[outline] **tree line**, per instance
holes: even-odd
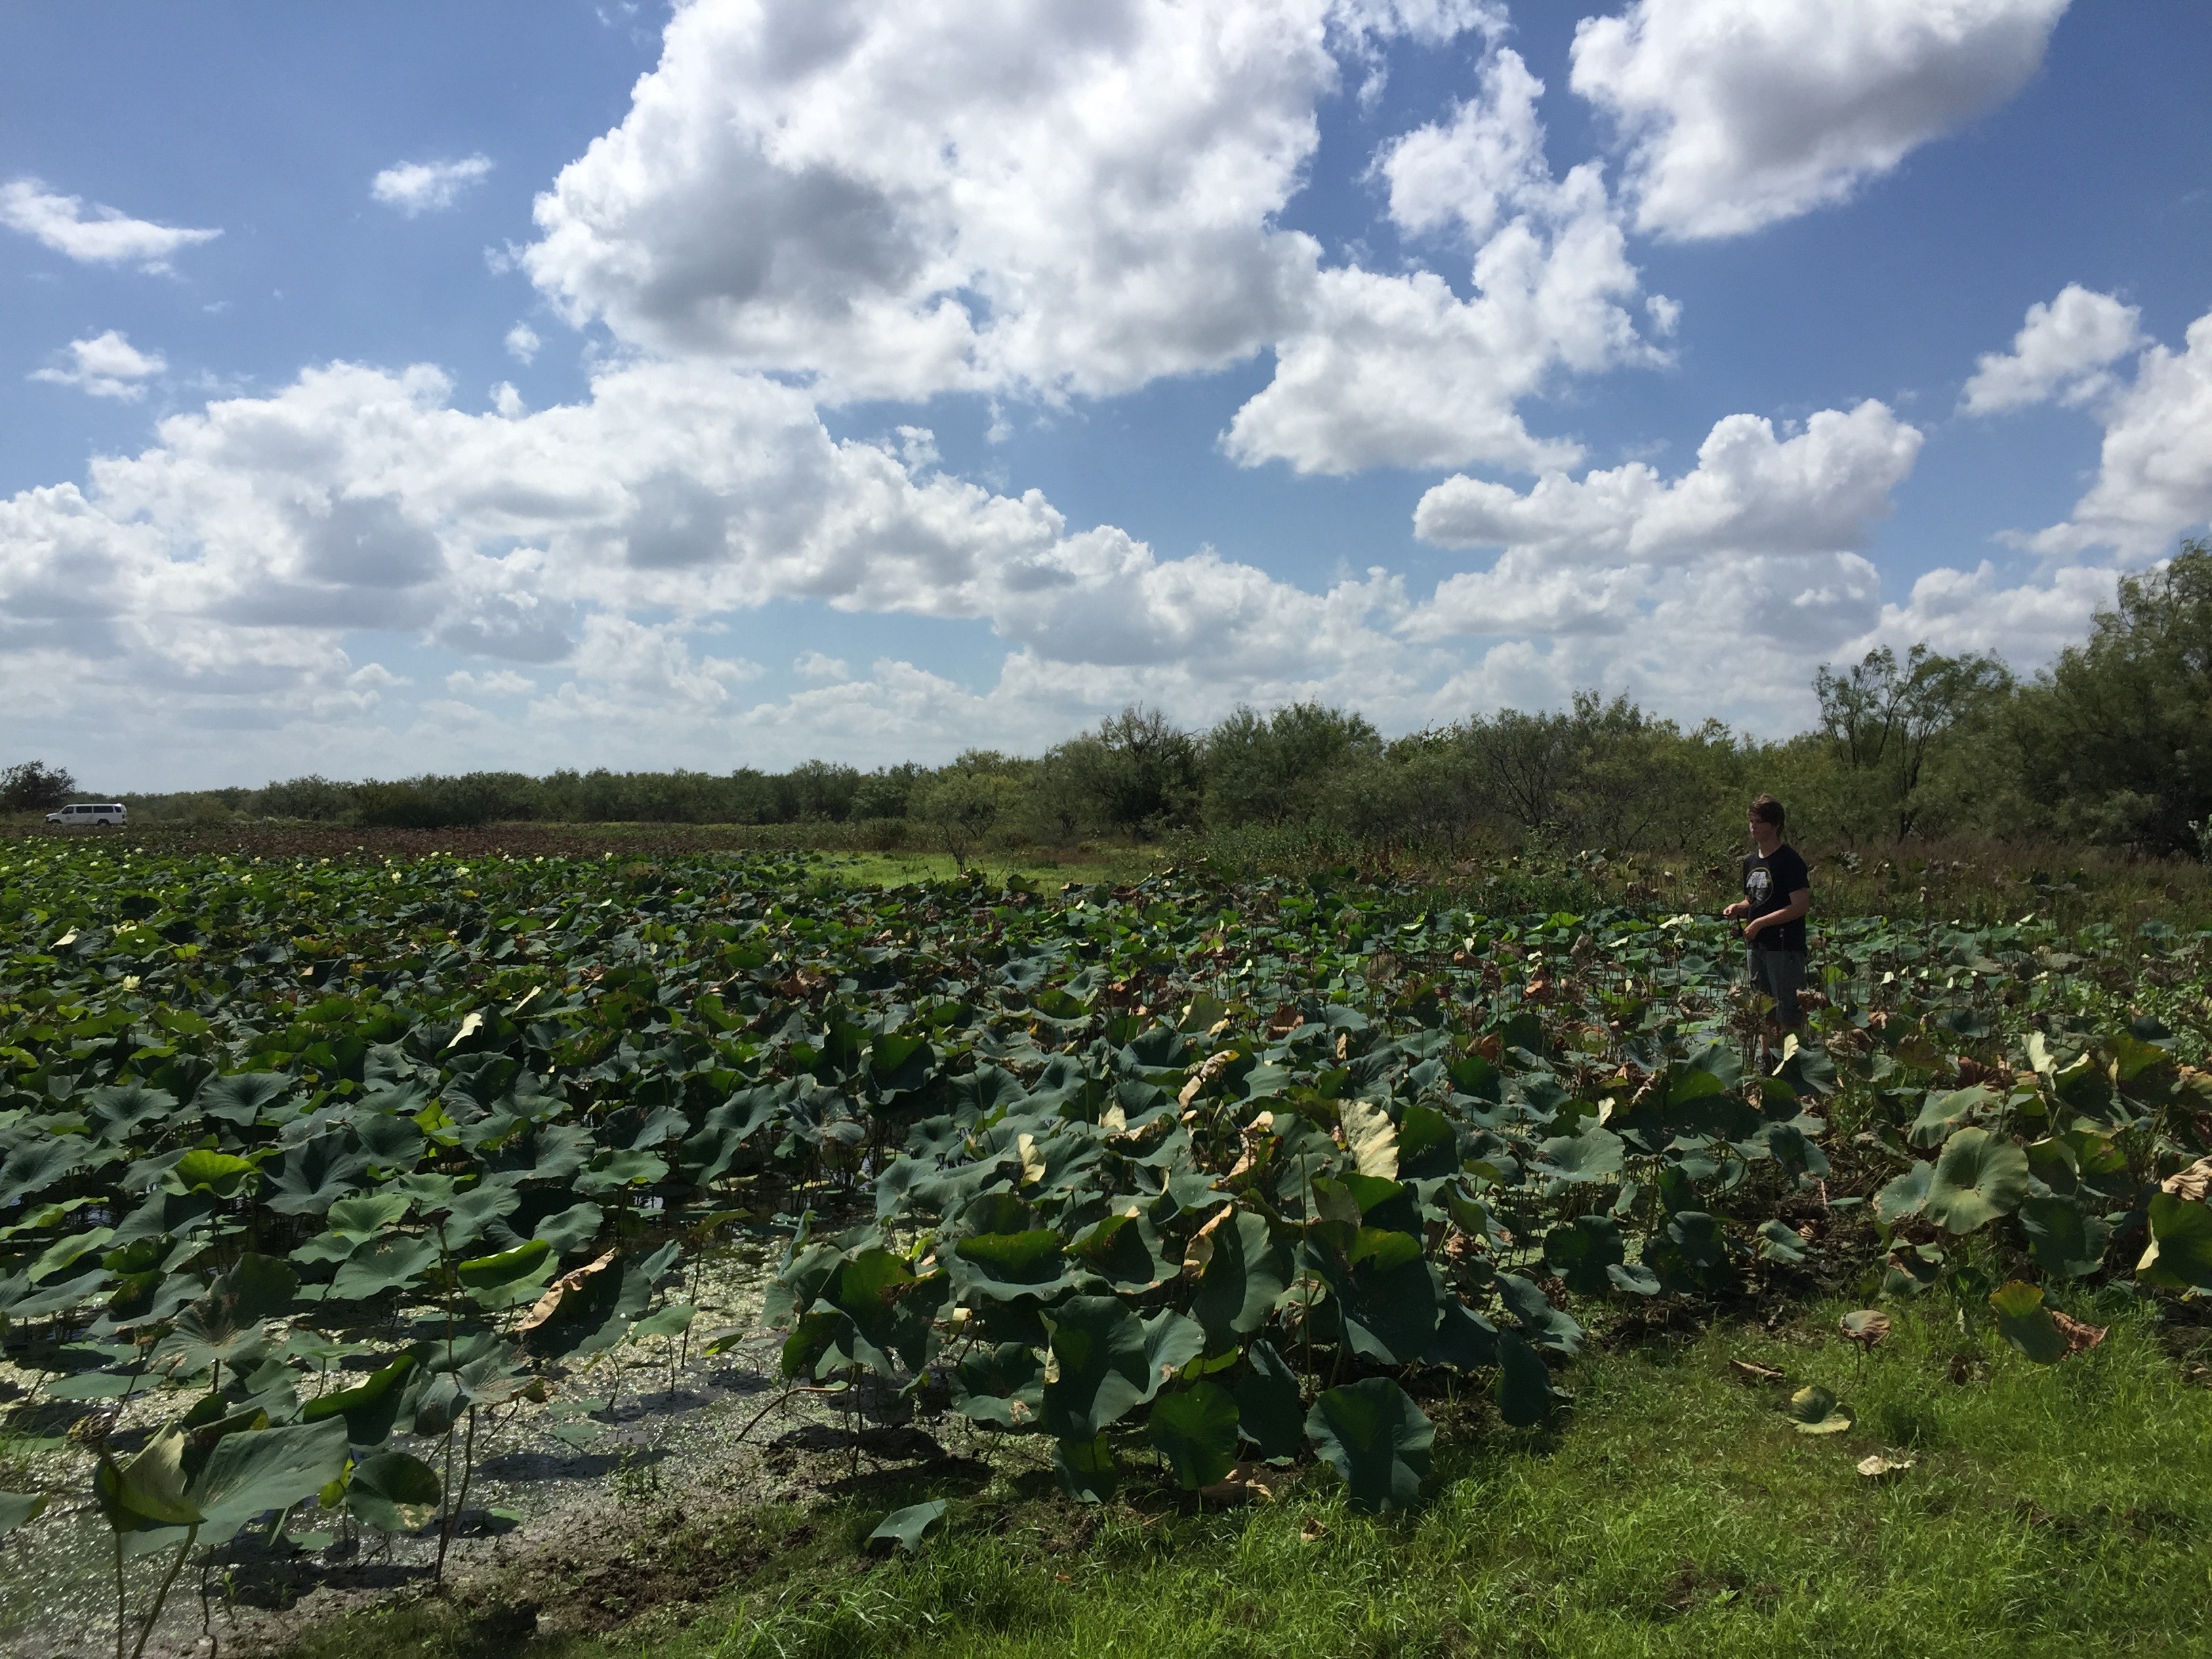
[[[1821,714],[1814,728],[1780,742],[1760,741],[1711,720],[1692,728],[1650,714],[1628,698],[1581,693],[1564,712],[1500,711],[1388,740],[1360,714],[1308,702],[1264,712],[1242,707],[1208,731],[1182,729],[1156,710],[1133,707],[1032,758],[975,750],[939,769],[908,763],[867,770],[815,761],[788,771],[496,773],[342,783],[318,776],[178,796],[119,795],[143,819],[210,817],[437,829],[511,820],[880,825],[888,845],[921,836],[963,857],[986,846],[1157,840],[1260,826],[1317,829],[1360,842],[1441,849],[1543,838],[1571,847],[1651,852],[1702,847],[1734,831],[1743,798],[1769,791],[1789,805],[1793,835],[1829,845],[1876,845],[1956,834],[2103,845],[2158,855],[2212,856],[2212,544],[2194,540],[2159,570],[2124,579],[2085,639],[2033,678],[2017,677],[1997,655],[1875,649],[1854,665],[1822,665],[1812,680]],[[0,809],[27,812],[73,797],[70,776],[30,761],[0,773]]]

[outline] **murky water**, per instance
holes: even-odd
[[[623,1345],[561,1376],[548,1401],[501,1409],[488,1433],[481,1421],[462,1524],[448,1550],[447,1577],[457,1577],[557,1539],[620,1528],[623,1507],[652,1496],[712,1489],[723,1502],[798,1495],[788,1459],[763,1450],[771,1443],[828,1445],[841,1419],[816,1395],[779,1400],[779,1335],[759,1328],[760,1304],[775,1260],[771,1249],[740,1244],[699,1264],[679,1296],[700,1310],[688,1344],[656,1338]],[[112,1537],[93,1500],[94,1455],[65,1432],[76,1407],[27,1399],[37,1374],[0,1364],[16,1433],[36,1428],[37,1437],[0,1442],[6,1482],[56,1492],[46,1513],[0,1543],[0,1650],[14,1659],[94,1659],[115,1654],[116,1607]],[[435,1525],[419,1534],[390,1538],[311,1505],[292,1513],[274,1543],[257,1529],[190,1562],[176,1580],[148,1654],[207,1654],[275,1631],[289,1617],[424,1582],[438,1556]],[[131,1403],[114,1432],[118,1449],[132,1449],[190,1402],[172,1394]],[[129,1562],[130,1638],[174,1554]],[[439,1467],[442,1444],[396,1433],[390,1444]],[[734,1325],[746,1334],[718,1355],[702,1352],[709,1333]],[[350,1386],[358,1377],[334,1370],[325,1386]]]

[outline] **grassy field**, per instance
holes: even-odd
[[[1807,1310],[1771,1332],[1747,1320],[1621,1344],[1577,1367],[1577,1408],[1553,1432],[1510,1431],[1479,1407],[1445,1413],[1431,1502],[1409,1516],[1354,1515],[1326,1474],[1308,1474],[1277,1504],[1210,1514],[1073,1505],[1039,1476],[1003,1473],[951,1511],[917,1557],[876,1560],[860,1542],[887,1507],[924,1494],[891,1483],[806,1516],[780,1507],[702,1527],[671,1496],[637,1514],[624,1559],[640,1586],[687,1562],[744,1563],[708,1599],[644,1608],[616,1631],[521,1637],[514,1605],[535,1603],[547,1628],[594,1622],[554,1578],[523,1571],[455,1597],[341,1619],[309,1632],[297,1659],[512,1653],[580,1659],[950,1654],[1085,1659],[1090,1656],[1681,1655],[2180,1655],[2205,1651],[2212,1559],[2212,1395],[2191,1378],[2191,1331],[2166,1328],[2126,1297],[2075,1306],[2111,1328],[2102,1345],[2053,1369],[2033,1367],[1940,1299],[1899,1314],[1890,1340],[1866,1356],[1836,1335],[1840,1304]],[[1835,1436],[1801,1436],[1782,1408],[1791,1386],[1827,1385],[1856,1413],[1856,1427]],[[1857,1469],[1876,1454],[1911,1465],[1875,1477]],[[1782,1372],[1786,1382],[1751,1375],[1736,1361]]]
[[[1341,1142],[1300,1140],[1301,1236],[1352,1224],[1307,1208],[1304,1158],[1349,1170],[1360,1064],[1419,1159],[1414,1114],[1518,1137],[1458,1143],[1504,1223],[1467,1207],[1389,1215],[1378,1196],[1358,1208],[1364,1251],[1402,1232],[1441,1276],[1481,1252],[1527,1274],[1504,1329],[1542,1336],[1566,1297],[1589,1323],[1583,1357],[1554,1367],[1576,1405],[1538,1430],[1508,1428],[1492,1406],[1488,1363],[1369,1351],[1370,1382],[1413,1390],[1437,1429],[1434,1470],[1410,1514],[1355,1515],[1334,1474],[1307,1460],[1277,1501],[1247,1509],[1198,1504],[1121,1421],[1121,1495],[1103,1505],[1064,1497],[1046,1436],[984,1435],[939,1413],[919,1425],[951,1454],[890,1449],[740,1487],[624,1439],[593,1477],[613,1500],[512,1532],[471,1522],[481,1546],[442,1592],[395,1549],[400,1526],[328,1494],[399,1430],[381,1424],[328,1448],[326,1519],[345,1512],[345,1554],[278,1537],[198,1562],[243,1621],[209,1632],[291,1655],[1920,1654],[2202,1651],[2212,1585],[2212,1257],[2127,1284],[2147,1236],[2130,1210],[2211,1148],[2203,872],[2175,866],[1839,861],[1821,881],[1832,1000],[1814,1012],[1836,1064],[1759,1099],[1809,1116],[1830,1152],[1725,1183],[1686,1154],[1719,1137],[1697,1103],[1728,1089],[1732,935],[1710,918],[1732,872],[1725,864],[1523,854],[1437,868],[1390,863],[1236,886],[1190,865],[1140,887],[1121,886],[1175,849],[983,860],[992,878],[955,881],[945,856],[848,850],[738,860],[708,835],[500,825],[426,842],[419,832],[276,830],[234,851],[157,834],[28,855],[1,895],[21,979],[0,985],[19,1196],[121,1205],[179,1170],[170,1196],[231,1182],[242,1209],[207,1251],[208,1267],[279,1283],[257,1320],[349,1334],[346,1356],[379,1375],[402,1323],[441,1297],[451,1358],[452,1279],[440,1266],[538,1275],[525,1296],[487,1283],[486,1340],[511,1323],[564,1260],[635,1266],[607,1340],[662,1342],[673,1413],[698,1277],[641,1246],[638,1196],[704,1212],[691,1249],[738,1224],[780,1241],[802,1208],[883,1213],[841,1171],[817,1119],[758,1091],[801,1075],[833,1085],[862,1137],[919,1111],[909,1093],[969,1113],[967,1137],[921,1146],[909,1170],[985,1165],[973,1136],[1029,1123],[1019,1173],[1070,1238],[1091,1223],[1052,1187],[1052,1155],[1135,1163],[1121,1115],[1048,1093],[1071,1073],[1116,1091],[1193,1168],[1231,1184],[1305,1122],[1337,1121]],[[40,1525],[57,1551],[92,1508],[88,1443],[138,1455],[161,1414],[246,1376],[175,1346],[155,1392],[146,1347],[65,1347],[64,1321],[88,1319],[128,1288],[118,1248],[81,1278],[75,1209],[11,1219],[0,1293],[27,1310],[9,1331],[34,1382],[0,1381],[0,1405],[29,1432],[30,1402],[52,1387],[47,1466],[0,1444],[0,1487],[52,1497]],[[1877,1248],[1864,1208],[1889,1177],[1990,1142],[2069,1135],[2079,1181],[2034,1163],[2083,1225],[2112,1221],[2073,1266],[2040,1211],[2034,1243],[2004,1219],[2028,1195],[2028,1155],[1989,1215],[1905,1207]],[[1986,1291],[2010,1277],[2100,1329],[2086,1352],[2034,1367],[1991,1330]],[[1940,1241],[1943,1275],[1862,1353],[1837,1320],[1883,1284],[1882,1249]],[[1652,1290],[1567,1287],[1575,1260],[1545,1228],[1626,1214]],[[316,1558],[286,1583],[355,1597],[354,1612],[257,1622],[244,1568]],[[495,1358],[574,1418],[585,1406],[574,1345]],[[937,1498],[951,1507],[917,1555],[871,1553],[867,1534],[890,1510]],[[317,1176],[298,1144],[330,1112],[356,1107],[364,1158]],[[1181,1238],[1130,1282],[1212,1291],[1215,1268]],[[1840,1395],[1856,1419],[1842,1433],[1808,1437],[1784,1410],[1794,1389]],[[1698,1279],[1665,1238],[1734,1230],[1735,1267]],[[510,1194],[515,1244],[456,1201],[458,1180]],[[569,1142],[532,1139],[470,1094],[568,1119]],[[1310,1398],[1346,1369],[1279,1316]],[[410,1406],[410,1443],[450,1466],[456,1416]],[[889,1258],[860,1237],[830,1246],[844,1266],[803,1296],[845,1295],[847,1271]],[[1635,1136],[1638,1176],[1702,1192],[1716,1214],[1631,1188],[1621,1135]],[[183,1274],[194,1330],[245,1291]],[[777,1333],[757,1375],[825,1375]],[[198,1651],[181,1588],[155,1653]],[[51,1603],[39,1630],[74,1656],[78,1604]],[[1580,1162],[1615,1153],[1595,1208],[1572,1191]],[[732,1109],[786,1112],[748,1152]],[[468,1485],[420,1465],[458,1522]],[[298,1405],[312,1344],[267,1396]],[[1194,1212],[1164,1186],[1154,1210],[1188,1232]],[[1956,938],[1948,918],[2038,918]],[[560,1091],[500,1092],[509,1076],[561,1078]],[[140,1418],[101,1418],[112,1375]],[[2032,1027],[2083,1061],[2015,1046]],[[2180,1220],[2153,1211],[2160,1242],[2187,1248]]]

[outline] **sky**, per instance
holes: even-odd
[[[2212,520],[2212,27],[2201,0],[1638,0],[1611,6],[1501,0],[692,0],[672,7],[572,0],[300,8],[265,1],[185,9],[101,4],[0,9],[0,763],[37,757],[99,787],[159,789],[459,770],[938,763],[971,746],[1033,754],[1133,702],[1194,726],[1307,698],[1359,709],[1390,734],[1600,690],[1670,718],[1778,738],[1813,723],[1814,671],[1881,646],[1994,652],[2029,674],[2084,634],[2122,574],[2150,568]]]

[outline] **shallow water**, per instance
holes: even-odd
[[[619,1534],[623,1509],[649,1497],[711,1492],[721,1504],[799,1495],[808,1475],[790,1454],[847,1444],[837,1413],[817,1396],[797,1395],[761,1417],[781,1390],[779,1334],[758,1328],[759,1310],[776,1260],[773,1249],[746,1242],[700,1261],[678,1297],[698,1307],[686,1359],[680,1339],[626,1343],[557,1378],[548,1401],[501,1410],[489,1435],[481,1429],[461,1524],[448,1549],[447,1576],[455,1579],[556,1540]],[[311,1505],[293,1512],[273,1547],[257,1528],[192,1561],[177,1578],[148,1654],[203,1654],[274,1634],[294,1618],[428,1582],[437,1558],[437,1529],[390,1538]],[[93,1500],[94,1455],[50,1420],[40,1440],[0,1442],[10,1485],[28,1480],[57,1494],[46,1514],[0,1542],[0,1650],[14,1659],[95,1659],[115,1653],[115,1598],[111,1535]],[[189,1401],[173,1393],[133,1401],[115,1431],[119,1449],[131,1449]],[[131,1640],[173,1553],[129,1562]],[[0,1364],[19,1423],[35,1373]],[[389,1444],[439,1467],[442,1443],[396,1432]],[[708,1334],[730,1325],[747,1331],[737,1345],[714,1357],[702,1352]],[[348,1386],[357,1378],[333,1370],[328,1386]],[[55,1401],[40,1416],[64,1416]]]

